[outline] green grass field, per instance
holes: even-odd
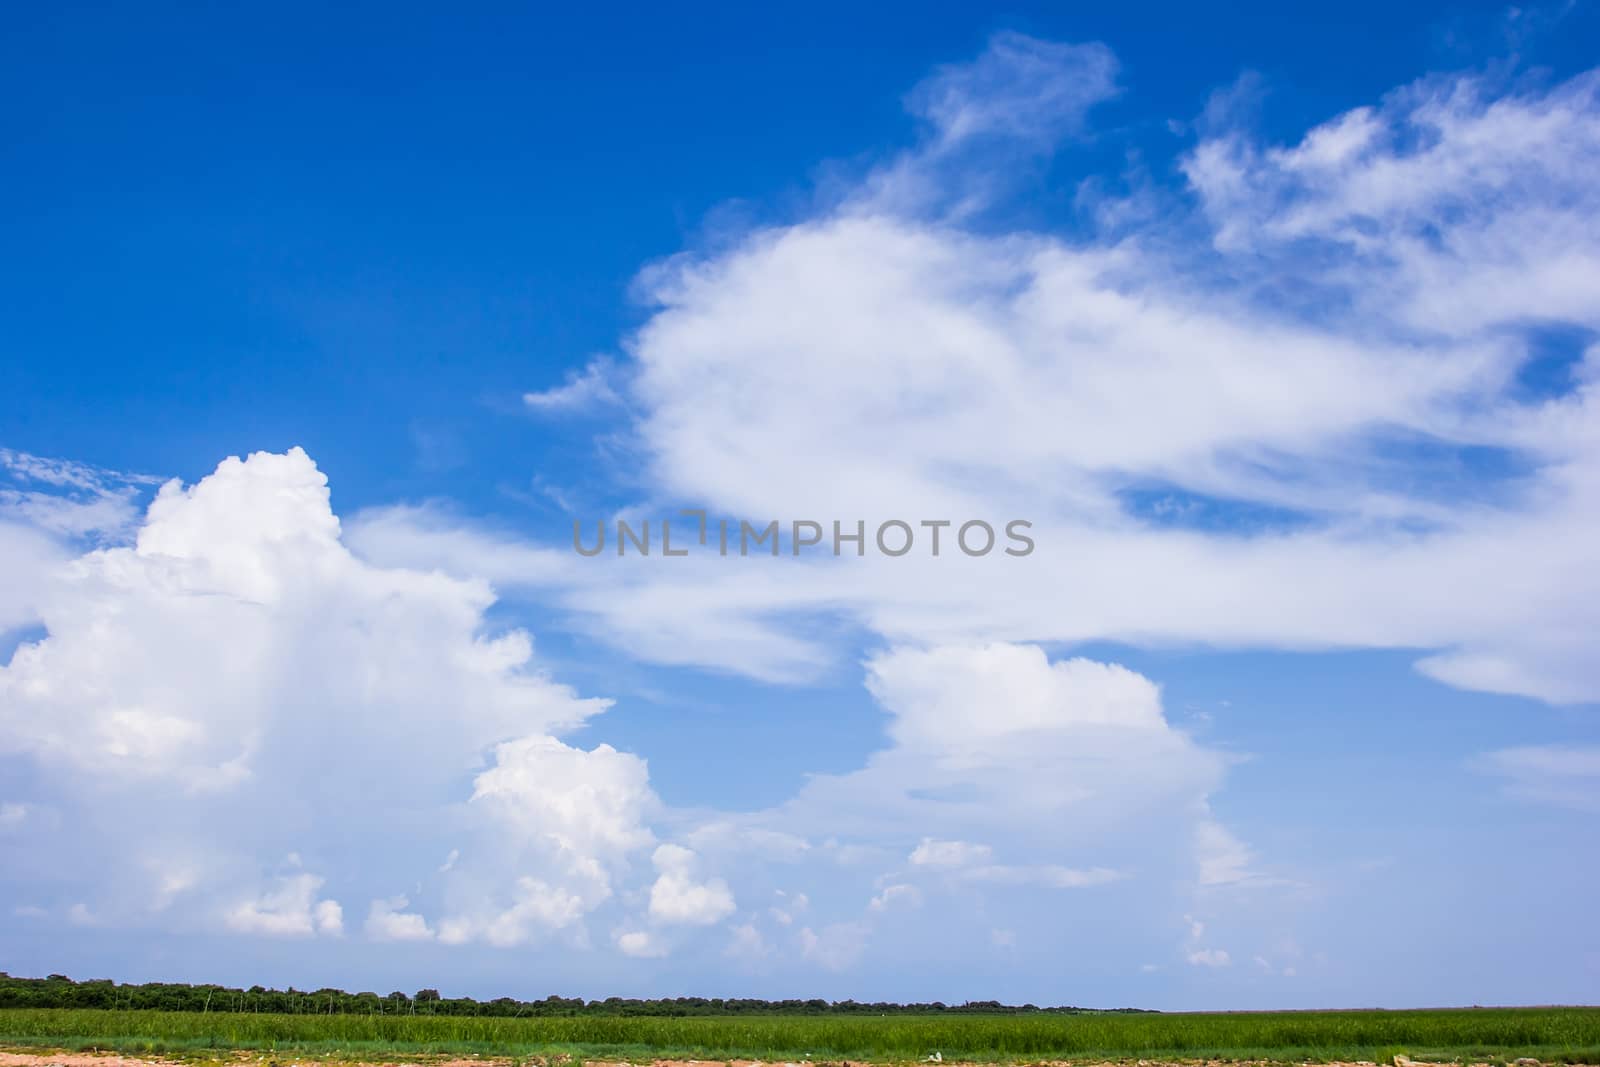
[[[939,1052],[948,1060],[1144,1059],[1389,1060],[1398,1052],[1420,1059],[1506,1060],[1527,1055],[1548,1062],[1600,1063],[1600,1008],[1446,1009],[1442,1010],[1188,1014],[862,1017],[858,1016],[489,1018],[431,1016],[287,1015],[59,1009],[0,1009],[0,1045],[76,1049],[94,1048],[173,1055],[203,1054],[213,1050],[269,1050],[360,1060],[400,1055],[487,1054],[520,1058],[558,1053],[580,1057],[630,1059],[666,1058],[908,1061]]]

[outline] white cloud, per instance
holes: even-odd
[[[659,874],[651,889],[649,897],[649,915],[652,920],[660,923],[703,926],[714,924],[736,911],[734,898],[726,882],[719,878],[700,880],[696,877],[697,857],[692,850],[673,844],[663,844],[656,849],[652,861]]]
[[[963,164],[958,148],[985,137],[1044,146],[1077,128],[1087,107],[1112,91],[1113,62],[1101,51],[1000,35],[978,60],[942,70],[911,98],[931,135],[812,216],[658,264],[640,280],[656,311],[629,342],[629,398],[655,499],[700,502],[738,518],[1030,518],[1039,550],[1024,560],[840,559],[754,569],[686,559],[681,567],[553,568],[498,542],[487,555],[497,581],[550,587],[589,630],[643,657],[790,681],[815,675],[839,655],[810,623],[824,612],[897,644],[1112,640],[1296,648],[1425,648],[1424,671],[1449,684],[1569,702],[1600,698],[1600,679],[1586,645],[1600,602],[1590,534],[1600,515],[1599,355],[1585,356],[1565,393],[1527,398],[1516,376],[1532,354],[1528,325],[1600,326],[1600,198],[1587,178],[1600,154],[1596,75],[1509,95],[1475,78],[1430,79],[1328,121],[1294,144],[1263,148],[1223,120],[1186,157],[1200,219],[1174,198],[1139,231],[1075,236],[962,225],[974,199],[988,198],[985,169]],[[415,558],[400,521],[375,513],[369,550],[385,558]],[[451,538],[433,525],[427,558],[453,569]],[[1197,509],[1222,521],[1183,521]],[[671,625],[693,609],[696,627]]]
[[[974,62],[947,65],[918,85],[907,98],[908,109],[928,121],[935,132],[936,148],[944,149],[966,140],[990,136],[1049,142],[1081,128],[1088,109],[1113,94],[1117,62],[1111,52],[1100,44],[1073,45],[1041,40],[1012,32],[995,34],[984,53]]]
[[[330,903],[316,914],[303,879],[263,893],[257,872],[290,849],[317,856],[316,869],[361,893],[438,876],[451,936],[512,944],[545,929],[567,928],[609,898],[629,852],[652,842],[645,822],[656,804],[643,761],[603,745],[585,751],[556,739],[608,706],[579,696],[536,670],[529,636],[518,630],[495,632],[484,620],[494,596],[485,582],[363,563],[344,548],[323,475],[299,449],[228,460],[195,486],[164,485],[128,546],[96,549],[55,571],[37,605],[47,635],[21,646],[0,673],[0,751],[33,760],[48,771],[40,780],[48,798],[66,825],[84,828],[59,840],[130,874],[96,886],[95,912],[119,920],[165,907],[174,895],[171,872],[182,871],[193,906],[164,913],[173,924],[193,923],[203,914],[241,933],[294,934],[340,927]],[[351,839],[391,843],[399,833],[407,842],[366,865],[342,847]],[[130,819],[153,829],[138,836],[113,832]],[[434,857],[454,850],[461,861],[440,873]]]
[[[440,920],[437,939],[446,944],[462,944],[473,941],[481,941],[500,949],[524,945],[541,935],[571,927],[609,895],[609,890],[602,885],[597,889],[593,882],[570,888],[525,875],[517,879],[514,887],[508,890],[498,889],[488,898],[475,901],[473,907]]]
[[[1595,323],[1592,280],[1600,259],[1600,201],[1588,177],[1600,159],[1600,76],[1591,71],[1551,88],[1509,92],[1483,78],[1434,77],[1392,92],[1379,107],[1358,108],[1316,127],[1295,145],[1262,149],[1235,132],[1203,143],[1187,162],[1189,176],[1216,225],[1218,244],[1271,255],[1290,242],[1318,241],[1346,255],[1331,262],[1341,276],[1330,280],[1350,290],[1368,311],[1456,337],[1519,319]],[[1367,275],[1359,281],[1345,273],[1357,265]],[[1299,264],[1317,263],[1318,257],[1301,256]]]
[[[756,862],[784,863],[782,884],[816,890],[811,914],[799,892],[771,910],[784,948],[824,968],[853,967],[893,903],[1021,897],[1026,890],[1126,884],[1073,899],[1086,916],[1126,888],[1255,885],[1255,856],[1210,813],[1227,760],[1168,723],[1154,682],[1117,664],[1047,655],[1042,645],[1100,640],[1246,647],[1426,649],[1418,667],[1447,684],[1573,702],[1600,696],[1591,636],[1599,625],[1600,348],[1572,360],[1572,382],[1530,397],[1520,382],[1530,322],[1591,330],[1600,324],[1596,77],[1506,95],[1475,78],[1434,79],[1328,121],[1292,145],[1263,147],[1227,123],[1212,126],[1184,163],[1202,218],[1175,201],[1104,213],[1119,229],[1065,237],[967,222],[1005,193],[968,151],[1006,159],[1044,153],[1116,89],[1109,52],[1003,35],[977,61],[941,70],[909,98],[927,133],[813,215],[656,265],[640,281],[653,309],[616,372],[599,362],[526,403],[540,413],[626,407],[654,503],[691,501],[749,518],[1033,519],[1039,549],[1027,559],[827,559],[735,568],[717,559],[595,567],[423,506],[372,511],[353,526],[351,552],[321,475],[302,452],[227,461],[195,487],[163,486],[131,544],[84,553],[70,541],[129,527],[132,492],[97,496],[95,473],[6,454],[25,486],[0,500],[0,629],[42,620],[47,632],[0,669],[0,753],[43,768],[40,803],[82,831],[61,844],[130,874],[66,913],[101,923],[151,915],[273,936],[337,935],[344,919],[322,876],[346,899],[373,900],[368,936],[433,933],[445,944],[581,943],[591,915],[648,905],[649,930],[610,926],[617,951],[643,957],[736,913],[735,898],[770,900]],[[853,771],[812,776],[794,797],[765,811],[675,813],[683,845],[655,845],[660,808],[642,758],[568,737],[606,709],[540,673],[529,635],[490,624],[496,588],[529,595],[642,658],[800,681],[857,652],[818,633],[865,632],[867,686],[886,718],[886,745]],[[1539,745],[1489,754],[1481,764],[1520,796],[1579,807],[1592,803],[1591,752]],[[441,904],[430,921],[381,894],[426,878]],[[1182,955],[1198,967],[1230,964],[1194,919]],[[262,876],[292,846],[316,872]],[[731,935],[748,956],[769,946],[749,921]],[[375,841],[369,869],[340,850],[348,839]],[[40,484],[80,493],[58,506]]]
[[[773,920],[783,926],[792,925],[796,915],[806,912],[809,908],[809,897],[804,893],[790,894],[782,889],[774,892],[782,903],[768,909]]]
[[[615,372],[609,360],[603,359],[592,360],[581,373],[569,374],[564,384],[543,391],[526,393],[523,397],[524,404],[531,410],[539,413],[556,414],[585,412],[600,406],[620,404],[621,399],[609,381]]]
[[[818,853],[852,850],[861,857],[815,885],[833,897],[853,879],[870,885],[866,907],[852,919],[832,908],[800,923],[792,896],[781,897],[770,913],[775,924],[793,926],[802,955],[831,968],[849,967],[864,953],[876,926],[904,906],[921,900],[923,916],[979,924],[977,936],[989,936],[973,901],[1002,898],[1019,923],[1032,907],[1053,908],[1038,892],[1099,887],[1140,877],[1140,893],[1157,892],[1166,878],[1193,885],[1192,841],[1207,812],[1203,799],[1220,783],[1223,761],[1166,724],[1157,688],[1137,674],[1084,660],[1050,661],[1040,648],[985,645],[885,650],[867,661],[869,688],[886,714],[887,745],[855,772],[812,776],[796,797],[770,810],[742,816],[738,823],[825,842]],[[1076,914],[1111,914],[1125,903],[1126,894],[1087,893]]]
[[[333,936],[343,936],[343,914],[341,904],[332,900],[319,900],[313,910],[314,925],[318,933]]]
[[[919,906],[922,898],[921,891],[914,885],[900,883],[887,886],[869,902],[869,911],[884,912],[897,908]]]
[[[339,936],[343,933],[342,908],[335,900],[319,898],[318,894],[325,882],[323,878],[307,872],[279,877],[273,886],[251,899],[242,901],[226,912],[222,920],[230,930],[239,933],[277,937],[310,937],[317,934]]]
[[[766,828],[743,826],[728,820],[704,823],[690,832],[687,839],[692,847],[703,854],[713,852],[748,858],[758,858],[780,862],[796,862],[805,858],[812,848],[810,842],[796,835]]]
[[[472,801],[494,811],[508,831],[555,847],[562,854],[582,861],[592,858],[616,860],[652,841],[643,821],[656,802],[648,784],[648,772],[644,760],[602,744],[591,750],[576,749],[548,736],[534,736],[503,743],[494,749],[495,764],[476,778]]]
[[[432,939],[435,935],[423,916],[405,911],[409,903],[405,895],[372,901],[364,927],[367,938],[378,941],[423,941]]]
[[[987,861],[993,853],[989,846],[957,841],[938,841],[925,837],[907,858],[914,865],[936,867],[963,867]]]
[[[971,868],[960,872],[960,877],[966,881],[1008,885],[1038,886],[1044,888],[1067,889],[1087,888],[1108,884],[1128,877],[1124,872],[1102,867],[1079,869],[1056,865],[1025,866],[990,865]]]
[[[1247,882],[1256,877],[1251,869],[1254,858],[1249,848],[1217,821],[1207,820],[1198,824],[1195,833],[1195,845],[1199,871],[1199,884],[1204,887],[1235,885]]]
[[[627,956],[638,958],[658,958],[666,955],[668,950],[662,942],[648,931],[635,930],[620,932],[615,936],[615,942],[619,950]]]
[[[128,530],[136,518],[136,500],[157,481],[149,476],[125,474],[81,463],[41,457],[0,447],[0,519],[9,519],[55,535],[91,539],[113,537]]]

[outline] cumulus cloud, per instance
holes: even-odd
[[[319,897],[318,893],[325,883],[324,879],[307,871],[279,878],[275,886],[253,899],[242,901],[224,915],[226,927],[236,932],[277,937],[309,937],[317,934],[340,936],[343,932],[343,912],[338,901]]]
[[[655,802],[643,760],[602,745],[586,751],[556,738],[607,707],[552,681],[537,669],[526,632],[491,628],[484,617],[494,598],[486,582],[366,564],[345,549],[323,475],[302,451],[227,460],[197,485],[162,485],[130,544],[94,549],[53,571],[38,608],[46,636],[21,645],[0,673],[0,750],[49,768],[43,797],[76,829],[67,839],[127,875],[93,887],[95,912],[127,920],[160,912],[173,922],[209,922],[237,932],[281,935],[332,932],[343,925],[334,903],[313,898],[324,877],[358,887],[428,880],[442,939],[519,943],[544,929],[569,927],[609,898],[629,854],[652,840],[644,824]],[[289,851],[315,860],[318,876],[300,872],[262,891],[262,870]],[[396,844],[374,863],[350,856],[338,843],[354,838]],[[427,929],[377,908],[373,931]],[[136,836],[115,831],[129,817],[152,829]],[[436,857],[453,849],[460,861],[440,873]]]
[[[803,958],[827,969],[852,967],[904,915],[989,937],[980,901],[1005,901],[1010,921],[1066,930],[1045,894],[1070,889],[1083,898],[1072,909],[1074,921],[1095,922],[1126,909],[1127,895],[1100,892],[1111,883],[1142,882],[1140,893],[1173,902],[1170,887],[1194,883],[1191,842],[1207,815],[1204,799],[1221,784],[1224,761],[1167,723],[1157,687],[1137,673],[1080,658],[1053,661],[1037,646],[991,645],[885,649],[867,662],[868,687],[886,715],[886,745],[852,773],[813,775],[795,797],[769,810],[718,820],[748,830],[776,831],[824,843],[813,852],[839,857],[832,869],[803,866],[793,872],[810,897],[815,917],[800,918],[800,895],[791,889],[768,912],[774,933],[793,939]]]
[[[430,940],[435,936],[423,916],[405,911],[409,902],[405,896],[372,901],[364,927],[367,938],[378,941],[421,941]]]
[[[636,958],[657,958],[667,954],[667,948],[656,936],[647,931],[633,930],[618,933],[615,937],[615,942],[619,950],[625,955]]]
[[[1200,949],[1189,953],[1186,958],[1191,965],[1214,968],[1225,967],[1231,965],[1231,957],[1225,949]]]
[[[907,884],[892,884],[887,886],[869,902],[869,910],[883,912],[899,907],[916,907],[921,901],[921,892],[915,886]]]
[[[488,901],[480,900],[471,908],[446,916],[439,922],[438,937],[442,943],[456,945],[477,940],[501,948],[520,946],[543,935],[570,927],[610,895],[609,887],[597,872],[573,887],[528,876],[519,877],[510,889],[492,889],[485,892],[481,884],[473,887]]]
[[[662,844],[655,851],[651,860],[659,874],[651,889],[649,899],[649,915],[652,920],[666,924],[681,924],[701,926],[714,924],[736,911],[735,900],[726,882],[719,878],[700,880],[696,877],[697,857],[692,850],[673,844]]]

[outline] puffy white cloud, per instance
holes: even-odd
[[[425,878],[450,923],[437,926],[442,939],[518,943],[545,929],[568,928],[608,898],[630,851],[651,843],[645,822],[655,805],[643,761],[603,745],[585,751],[555,738],[606,708],[539,673],[525,632],[492,630],[484,617],[494,598],[486,582],[363,563],[344,547],[324,476],[299,449],[226,461],[197,485],[163,485],[130,544],[96,549],[51,572],[37,605],[46,636],[23,644],[0,672],[0,750],[49,768],[41,796],[74,831],[51,844],[115,858],[128,876],[92,885],[94,911],[116,921],[216,924],[242,933],[303,934],[342,927],[335,903],[311,898],[321,882],[302,872],[263,892],[260,874],[274,856],[299,851],[321,875],[361,893]],[[350,839],[389,844],[379,859],[354,857],[341,845]],[[382,916],[372,929],[392,933],[413,927],[411,917]],[[437,858],[453,848],[461,861],[440,873]],[[128,818],[152,829],[136,836],[118,832]]]
[[[668,950],[664,943],[659,938],[648,931],[638,930],[617,932],[614,939],[617,947],[624,955],[637,958],[658,958],[666,955]]]
[[[581,861],[596,858],[615,861],[652,840],[643,822],[655,803],[644,760],[602,744],[588,751],[571,747],[550,736],[534,736],[503,743],[495,748],[495,764],[476,778],[472,801],[494,811],[509,832],[555,846],[562,853]]]
[[[1185,957],[1191,965],[1215,968],[1225,967],[1231,964],[1231,956],[1225,949],[1212,949],[1199,949],[1191,952]]]
[[[898,881],[1010,887],[1089,888],[1120,879],[1132,857],[1148,865],[1148,851],[1171,849],[1170,862],[1191,856],[1194,837],[1208,817],[1204,798],[1220,785],[1225,761],[1165,722],[1158,688],[1137,673],[1079,658],[1052,662],[1037,646],[991,645],[886,649],[867,662],[868,687],[888,716],[888,745],[853,773],[812,776],[795,798],[769,811],[725,820],[743,827],[829,840],[830,852],[857,848],[868,862],[905,863]],[[777,908],[783,922],[794,908]]]
[[[520,877],[512,889],[496,891],[487,900],[480,897],[469,909],[450,915],[438,923],[438,939],[445,944],[459,944],[480,940],[495,947],[506,948],[522,945],[544,934],[573,926],[609,895],[609,889],[597,873],[588,880],[579,879],[575,887],[528,876]]]
[[[786,867],[817,902],[803,923],[799,918],[799,893],[785,892],[767,913],[774,931],[789,927],[802,958],[829,969],[854,968],[915,903],[916,921],[945,923],[953,932],[975,923],[973,936],[988,940],[987,902],[1005,901],[1010,923],[1047,923],[1062,912],[1043,893],[1075,890],[1074,922],[1124,911],[1128,895],[1098,892],[1112,883],[1138,883],[1138,893],[1174,907],[1179,886],[1198,886],[1192,843],[1209,816],[1205,798],[1220,785],[1224,761],[1165,722],[1158,688],[1134,672],[1080,659],[1053,661],[1036,646],[991,645],[887,649],[867,661],[868,687],[888,716],[885,747],[850,773],[813,775],[795,798],[766,811],[718,818],[721,839],[756,838],[729,829],[773,831],[823,843],[810,850],[818,856],[852,855],[829,870]]]
[[[692,850],[673,844],[663,844],[655,850],[652,860],[659,874],[649,893],[649,915],[652,920],[666,924],[680,924],[702,926],[714,924],[736,911],[735,900],[726,882],[719,878],[697,879],[697,856]]]
[[[883,912],[899,907],[914,907],[921,903],[921,891],[911,884],[897,883],[887,886],[869,902],[869,910]]]
[[[342,909],[336,900],[319,898],[318,893],[325,883],[324,879],[307,871],[278,878],[274,886],[253,899],[242,901],[225,913],[224,924],[235,932],[279,937],[308,937],[318,934],[338,936],[343,933]]]
[[[342,906],[335,900],[319,900],[313,910],[313,922],[318,933],[341,937],[343,931],[343,917]]]
[[[364,927],[364,931],[369,939],[380,941],[424,941],[433,939],[434,933],[423,916],[405,911],[409,902],[405,895],[372,901]]]
[[[888,822],[943,831],[921,834],[909,855],[913,867],[1004,869],[992,841],[1039,835],[1062,845],[1083,833],[1096,840],[1109,825],[1192,803],[1220,783],[1222,762],[1166,723],[1157,687],[1136,672],[1080,658],[1052,661],[1036,646],[995,644],[890,649],[868,660],[868,687],[890,718],[886,731],[893,744],[852,775],[814,778],[794,804],[854,802]],[[1030,846],[1026,854],[1034,861],[1047,858]]]

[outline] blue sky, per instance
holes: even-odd
[[[1593,1001],[1600,961],[1590,901],[1600,801],[1600,557],[1600,313],[1600,88],[1591,5],[1256,5],[1215,12],[1190,6],[809,8],[804,19],[728,8],[692,20],[646,9],[590,16],[511,9],[34,10],[0,41],[5,191],[0,373],[0,968],[27,973],[523,995],[808,995],[1199,1008]],[[684,507],[750,521],[1030,520],[1038,547],[1026,558],[908,557],[580,558],[571,523],[672,518]]]

